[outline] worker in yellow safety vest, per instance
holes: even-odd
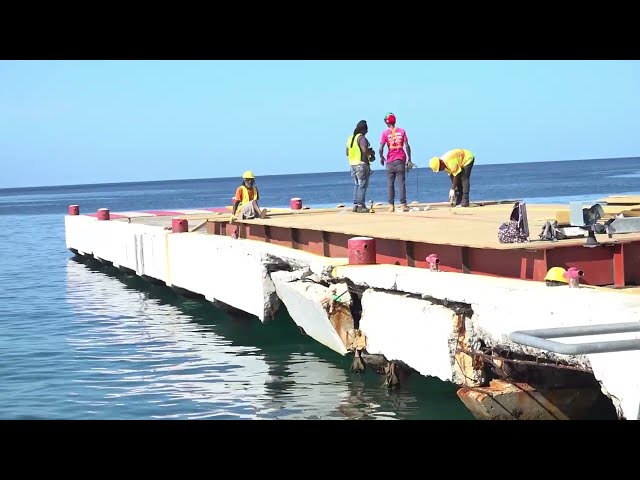
[[[469,207],[470,180],[471,172],[474,164],[475,156],[470,150],[464,149],[454,149],[448,151],[440,157],[431,157],[429,165],[433,172],[437,172],[444,171],[448,173],[451,181],[451,188],[449,192],[449,201],[457,207]]]
[[[362,120],[357,123],[352,135],[348,137],[345,150],[349,163],[351,171],[351,175],[354,181],[353,200],[353,212],[360,213],[365,213],[370,211],[366,208],[365,198],[371,172],[370,162],[376,157],[366,136],[368,132],[368,126],[366,120]]]
[[[258,203],[259,197],[259,193],[258,189],[255,185],[255,177],[252,171],[246,170],[242,177],[242,184],[237,187],[232,208],[232,222],[238,216],[242,219],[252,219],[257,217],[264,219],[267,213],[267,209],[260,209]]]

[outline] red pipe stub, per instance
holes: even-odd
[[[430,254],[430,255],[426,257],[426,262],[430,263],[431,264],[436,264],[440,262],[440,261],[436,254]]]
[[[376,250],[375,239],[368,237],[353,237],[348,240],[349,264],[352,265],[376,264]]]
[[[290,203],[290,208],[294,210],[298,210],[302,209],[302,200],[303,199],[295,197],[297,198],[291,198]]]
[[[570,288],[579,288],[580,283],[580,279],[584,274],[584,272],[575,267],[571,267],[563,274],[568,280],[568,284]]]
[[[578,278],[582,277],[584,274],[584,272],[575,267],[570,267],[566,272],[564,275],[566,279]]]
[[[68,214],[71,215],[79,215],[80,211],[79,209],[79,205],[69,205],[68,210]]]
[[[178,218],[173,218],[172,221],[172,232],[175,233],[181,233],[188,232],[188,222],[186,219]]]
[[[99,208],[97,212],[97,219],[100,220],[110,220],[110,214],[108,209],[106,208]]]
[[[436,254],[431,254],[425,258],[426,262],[428,262],[432,271],[438,271],[438,265],[440,261]]]

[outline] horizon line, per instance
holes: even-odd
[[[0,187],[0,192],[8,190],[19,190],[40,189],[66,187],[105,186],[135,184],[145,184],[169,182],[183,182],[209,180],[234,179],[238,176],[225,176],[223,177],[178,178],[170,179],[149,180],[137,181],[103,182],[74,184],[41,185],[33,186],[11,187]],[[640,159],[637,155],[627,157],[606,157],[592,158],[572,159],[556,160],[534,161],[506,162],[502,163],[482,163],[478,166],[501,165],[515,165],[535,163],[555,163],[585,161],[604,160],[617,160]],[[270,174],[258,175],[262,177],[289,176],[319,174],[341,173],[342,169],[337,171],[323,171],[283,174]],[[413,167],[423,169],[429,167]]]

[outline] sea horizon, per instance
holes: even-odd
[[[240,176],[221,176],[218,177],[171,178],[150,180],[132,180],[112,182],[76,183],[43,185],[0,187],[0,192],[19,190],[31,190],[40,189],[84,187],[97,186],[131,185],[136,184],[154,184],[168,182],[183,182],[238,179]],[[627,156],[623,157],[605,157],[573,159],[531,161],[488,163],[478,163],[474,169],[484,166],[511,166],[537,164],[548,164],[586,162],[605,160],[619,161],[632,160],[640,160],[640,156]],[[259,178],[286,177],[291,176],[291,177],[322,174],[338,174],[343,173],[349,168],[346,164],[345,170],[325,171],[314,171],[298,173],[260,174]],[[379,171],[384,169],[377,160],[373,163]],[[417,162],[417,169],[424,170],[428,170],[428,167],[422,166],[420,162]],[[423,164],[427,164],[429,160],[424,160]]]

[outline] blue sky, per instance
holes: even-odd
[[[385,112],[394,111],[400,126],[406,129],[417,165],[426,167],[427,159],[451,148],[468,148],[475,152],[477,164],[567,160],[640,156],[640,61],[350,61],[0,61],[0,188],[52,185],[239,176],[246,168],[258,175],[336,171],[346,170],[345,143],[359,119],[369,122],[369,139],[377,150]]]

